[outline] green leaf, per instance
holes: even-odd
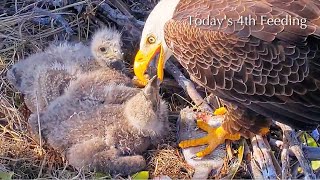
[[[0,172],[0,180],[12,180],[12,178],[14,174],[14,172]]]
[[[311,161],[311,165],[313,170],[318,170],[320,167],[320,161]]]
[[[135,180],[148,180],[149,178],[149,171],[142,171],[137,173],[133,175],[132,174],[132,179]]]
[[[317,143],[311,136],[307,134],[307,145],[311,147],[318,147]]]
[[[303,139],[302,137],[303,142],[307,144],[308,146],[313,147],[318,147],[318,144],[317,143],[312,136],[311,137],[308,133],[304,132],[306,133],[303,133]],[[316,170],[320,168],[320,161],[311,161],[311,165],[313,170]]]

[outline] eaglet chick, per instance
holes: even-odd
[[[41,112],[53,100],[63,94],[65,90],[69,85],[71,80],[82,78],[83,74],[87,72],[99,69],[100,73],[110,78],[109,81],[113,81],[130,85],[131,81],[126,75],[116,69],[120,70],[119,66],[124,67],[121,52],[121,45],[120,33],[115,30],[106,28],[98,31],[93,37],[91,45],[91,49],[81,43],[72,44],[70,43],[64,43],[57,45],[52,45],[42,52],[34,54],[23,60],[17,63],[8,71],[7,76],[10,82],[21,92],[25,95],[25,103],[32,112]],[[113,51],[111,52],[117,51],[119,54],[112,56],[95,48],[96,47],[104,48],[106,52]],[[103,61],[107,63],[99,63]]]
[[[91,170],[108,173],[112,175],[128,175],[142,170],[146,166],[146,162],[141,154],[146,151],[149,146],[159,144],[169,130],[168,119],[167,105],[161,98],[159,94],[159,86],[157,78],[153,78],[143,90],[137,89],[120,85],[111,86],[106,86],[104,91],[95,94],[96,88],[92,89],[93,95],[85,97],[90,99],[73,98],[72,96],[62,96],[58,98],[49,106],[47,110],[40,114],[40,123],[42,136],[52,147],[64,153],[70,165],[78,169],[87,167]],[[122,103],[110,103],[109,99],[113,91],[120,92],[129,97]],[[28,119],[34,133],[38,132],[37,116],[35,115]],[[118,98],[113,96],[114,100]]]
[[[93,35],[93,37],[91,43],[91,51],[93,55],[97,61],[101,66],[107,66],[112,67],[118,70],[124,70],[125,66],[125,65],[122,59],[123,59],[123,54],[121,50],[122,44],[121,38],[121,34],[117,31],[111,28],[104,28],[99,30]]]

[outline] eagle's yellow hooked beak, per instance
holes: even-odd
[[[152,48],[147,51],[149,52],[144,52],[140,50],[138,52],[136,55],[134,63],[134,72],[138,79],[142,85],[146,85],[148,81],[144,75],[149,66],[150,63],[158,53],[160,53],[159,56],[157,68],[157,76],[160,81],[162,81],[164,76],[164,51],[162,46],[160,45],[162,44],[157,44],[159,45],[156,45]]]

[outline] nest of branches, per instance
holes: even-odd
[[[67,165],[65,160],[60,155],[48,146],[39,146],[36,140],[32,138],[28,130],[27,122],[30,112],[25,105],[21,94],[14,89],[6,80],[6,72],[13,64],[27,57],[31,54],[40,51],[52,43],[59,41],[87,42],[93,32],[102,27],[107,26],[115,27],[122,32],[124,45],[123,49],[128,70],[132,70],[133,57],[137,49],[145,19],[159,0],[88,0],[84,1],[66,0],[31,0],[27,1],[17,0],[3,0],[0,5],[0,143],[0,172],[14,172],[13,178],[25,179],[38,178],[57,178],[61,179],[78,178],[92,178],[102,177],[99,173],[78,171]],[[277,124],[271,131],[269,138],[253,137],[249,145],[245,143],[244,162],[239,164],[240,168],[236,176],[231,176],[240,178],[265,177],[299,178],[303,173],[308,177],[315,177],[310,167],[307,160],[319,160],[319,148],[312,149],[304,147],[304,153],[308,152],[307,159],[303,156],[300,145],[297,141],[295,131],[281,124]],[[191,178],[193,169],[185,163],[176,146],[175,123],[181,109],[191,103],[191,98],[195,104],[202,104],[204,109],[208,109],[193,85],[185,78],[181,80],[182,74],[173,64],[168,64],[167,70],[179,84],[182,88],[178,86],[172,79],[165,79],[165,85],[162,89],[164,97],[169,103],[172,126],[172,131],[167,144],[149,151],[145,155],[149,163],[147,168],[152,176],[168,175],[172,178]],[[304,173],[298,172],[300,165]],[[271,152],[269,144],[270,142],[273,152]],[[316,174],[320,174],[319,168]],[[109,175],[102,175],[103,178]]]

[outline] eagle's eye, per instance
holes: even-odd
[[[148,37],[147,42],[150,44],[154,44],[156,42],[156,38],[152,35]]]
[[[106,52],[106,48],[105,47],[101,47],[99,48],[102,53]]]

